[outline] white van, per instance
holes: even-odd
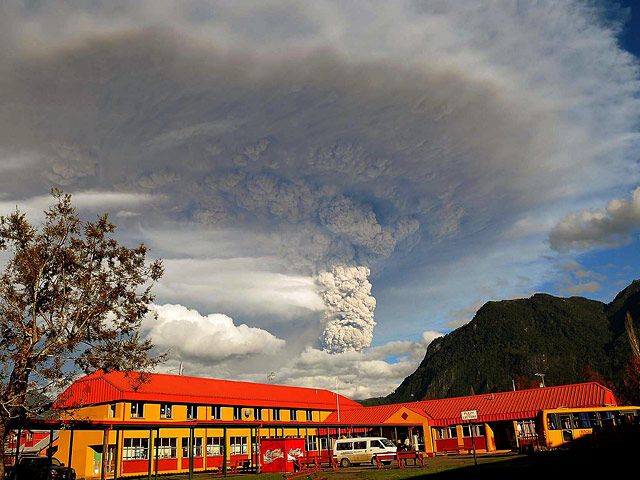
[[[397,448],[390,439],[382,437],[357,437],[353,438],[338,439],[334,442],[333,455],[337,462],[343,467],[347,467],[352,464],[367,463],[375,463],[374,456],[379,455],[384,463],[391,463],[392,457],[396,453]]]

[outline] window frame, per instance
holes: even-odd
[[[122,461],[136,460],[149,460],[149,442],[148,438],[136,437],[132,437],[130,438],[124,438],[123,440]]]
[[[130,404],[130,418],[140,419],[145,417],[144,416],[145,404],[141,401],[132,401]]]
[[[156,450],[158,454],[158,459],[173,459],[177,458],[177,437],[160,437],[155,440],[154,450]],[[170,454],[166,455],[167,450]]]
[[[308,435],[305,439],[305,445],[306,451],[318,451],[318,436],[316,435]]]
[[[230,436],[230,455],[244,455],[248,454],[248,444],[246,436]],[[240,439],[239,443],[237,440]],[[238,447],[239,444],[239,449]]]
[[[196,404],[187,404],[186,407],[187,408],[186,412],[186,416],[187,420],[197,420],[198,418],[198,405]]]
[[[234,406],[233,409],[233,420],[242,420],[242,413],[243,407],[239,406]]]
[[[207,456],[224,456],[224,437],[216,436],[208,437],[207,436],[206,451]],[[214,453],[216,448],[219,453]]]
[[[202,437],[194,437],[193,448],[193,458],[198,458],[202,457],[203,450],[203,446]],[[191,437],[183,437],[181,441],[181,446],[182,458],[189,458],[189,448]]]
[[[221,420],[222,418],[222,407],[219,405],[212,405],[210,411],[211,415],[211,419],[216,420]]]
[[[169,403],[160,403],[160,419],[173,419],[172,411],[173,409],[173,404]]]

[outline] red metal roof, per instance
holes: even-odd
[[[337,412],[331,413],[326,423],[346,425],[377,425],[382,424],[403,406],[426,416],[431,426],[443,426],[462,423],[461,411],[470,410],[478,410],[478,422],[486,422],[532,418],[542,410],[563,407],[592,407],[618,404],[610,390],[595,382],[586,383],[495,393],[480,395],[430,400],[415,402],[367,407],[341,411],[340,422],[337,421]]]
[[[412,406],[399,404],[388,404],[390,405],[371,406],[348,410],[341,410],[340,415],[340,422],[338,422],[338,416],[335,410],[324,422],[328,424],[357,425],[383,425],[391,416],[395,414],[404,406],[408,409],[422,416],[426,416],[425,412]]]
[[[60,395],[56,403],[56,408],[67,408],[125,400],[132,401],[183,403],[261,407],[274,407],[325,410],[334,410],[336,406],[336,394],[328,390],[277,385],[162,374],[145,374],[145,381],[140,381],[140,374],[135,372],[97,372],[79,379]],[[360,404],[343,396],[339,396],[341,408],[359,408]]]
[[[616,406],[617,402],[611,390],[595,382],[584,383],[486,394],[480,395],[413,402],[403,405],[422,410],[432,418],[431,426],[443,426],[461,423],[461,411],[472,410],[478,410],[478,422],[485,422],[505,420],[511,420],[535,417],[541,410],[565,407],[592,407],[610,405]]]

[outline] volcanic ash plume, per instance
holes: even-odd
[[[320,273],[317,280],[321,288],[320,294],[326,306],[324,315],[326,324],[325,329],[322,335],[323,349],[331,353],[340,353],[348,351],[359,351],[371,345],[375,323],[374,316],[376,301],[371,294],[371,284],[368,279],[370,272],[369,268],[360,266],[347,266],[339,265]]]

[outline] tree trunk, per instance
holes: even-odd
[[[4,418],[0,418],[0,479],[4,479],[5,473],[4,460],[5,462],[5,448],[6,442],[9,432],[6,427],[7,420]]]

